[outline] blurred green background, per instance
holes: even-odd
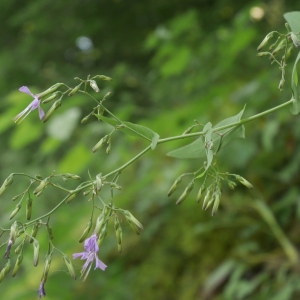
[[[1,115],[0,122],[0,175],[1,183],[11,172],[23,172],[48,176],[54,171],[80,174],[83,180],[88,180],[88,170],[94,176],[100,172],[106,173],[123,164],[148,145],[140,139],[130,138],[119,132],[113,137],[111,154],[107,156],[104,149],[94,154],[90,150],[111,128],[101,122],[91,120],[83,126],[79,121],[95,106],[91,100],[79,95],[66,99],[53,118],[45,124],[39,121],[37,111],[32,112],[18,127],[11,119],[29,104],[31,98],[17,90],[24,84],[37,94],[57,82],[75,86],[74,77],[102,74],[112,77],[113,81],[99,84],[101,96],[110,91],[114,94],[107,101],[107,106],[121,119],[150,127],[164,137],[180,134],[196,120],[202,123],[210,121],[214,124],[239,112],[246,103],[246,117],[270,108],[290,99],[290,91],[287,84],[283,93],[279,92],[280,71],[266,59],[256,57],[256,47],[270,30],[285,32],[283,13],[298,9],[300,1],[271,0],[267,1],[181,0],[139,1],[135,0],[30,1],[2,0],[0,6],[1,25],[0,72]],[[263,299],[300,299],[300,270],[297,264],[291,266],[289,249],[298,249],[300,243],[299,232],[300,207],[299,203],[300,119],[286,108],[246,125],[246,140],[237,140],[224,150],[218,159],[220,170],[238,174],[248,179],[256,187],[253,192],[240,185],[233,191],[224,186],[220,209],[214,218],[195,201],[198,185],[181,207],[174,205],[181,190],[168,198],[167,191],[177,177],[183,173],[195,171],[202,162],[195,160],[178,160],[165,156],[166,153],[189,142],[185,140],[160,145],[123,172],[119,182],[124,189],[115,195],[115,205],[131,211],[146,227],[141,236],[136,236],[123,220],[123,253],[118,255],[112,223],[100,252],[100,257],[108,266],[106,271],[92,270],[86,282],[72,281],[59,253],[55,253],[46,285],[47,299],[168,299]],[[51,220],[55,238],[53,243],[68,255],[83,250],[78,240],[89,219],[92,204],[81,195],[69,205],[61,208]],[[43,260],[47,250],[47,233],[43,228],[37,236],[41,244],[40,264],[34,269],[32,245],[26,245],[22,266],[15,278],[6,277],[0,285],[2,299],[36,299],[43,268]],[[1,227],[8,228],[12,222],[7,219],[16,205],[10,198],[27,188],[28,181],[19,177],[1,198]],[[52,208],[65,196],[62,192],[49,188],[33,202],[33,219]],[[25,205],[15,219],[25,220]],[[75,260],[74,264],[79,275],[82,264],[81,260]],[[75,187],[75,182],[68,181],[65,185],[69,188]],[[0,237],[0,245],[6,242],[7,235]],[[289,73],[295,53],[287,67]]]

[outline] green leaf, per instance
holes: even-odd
[[[207,151],[207,148],[205,148],[205,144],[202,137],[201,137],[189,144],[178,149],[172,151],[167,154],[168,156],[178,158],[203,158],[207,157],[208,161],[212,160],[214,152],[216,153],[223,147],[231,141],[238,138],[245,138],[245,129],[243,125],[238,125],[232,128],[223,129],[213,132],[217,128],[231,124],[240,121],[242,116],[244,112],[245,106],[243,110],[236,115],[232,117],[226,119],[220,122],[212,128],[210,129],[211,123],[207,123],[202,131],[207,131],[205,137],[207,141],[212,140],[212,147],[211,151]],[[214,137],[210,138],[213,133]]]
[[[299,52],[294,64],[293,69],[292,75],[291,86],[293,97],[291,98],[295,101],[292,102],[291,111],[294,115],[299,113],[299,105],[300,107],[298,92],[297,86],[298,84],[297,65],[298,62],[300,58],[300,52]]]
[[[284,14],[284,17],[288,23],[291,29],[294,33],[296,33],[300,32],[300,12],[296,11],[292,11],[294,12],[289,12]]]
[[[131,136],[143,137],[144,138],[149,141],[151,141],[151,149],[154,150],[156,146],[159,139],[159,135],[158,134],[147,127],[128,122],[120,122],[116,120],[99,115],[96,115],[97,118],[105,122],[114,127],[118,126],[118,130],[119,130]]]
[[[209,121],[204,127],[203,131],[206,132],[205,137],[205,149],[207,160],[206,168],[204,169],[208,170],[212,162],[214,153],[213,150],[213,146],[214,144],[211,137],[213,132],[212,124]]]
[[[168,153],[167,152],[167,156],[178,158],[203,158],[206,156],[204,143],[202,137],[200,137],[191,143],[178,149],[172,151]]]

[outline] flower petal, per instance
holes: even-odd
[[[39,116],[40,120],[42,120],[44,118],[45,114],[43,110],[40,106],[38,106]]]
[[[107,267],[96,255],[95,259],[96,257],[96,265],[95,269],[98,268],[99,268],[104,271],[105,271],[105,270]]]
[[[33,97],[35,97],[30,91],[28,87],[26,86],[21,86],[23,87],[19,88],[19,92],[20,91],[32,96]]]

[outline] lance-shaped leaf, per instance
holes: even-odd
[[[206,132],[205,137],[205,149],[207,161],[206,168],[205,167],[206,171],[210,166],[212,162],[214,153],[213,150],[213,146],[214,144],[212,140],[212,136],[213,130],[212,125],[209,121],[204,127],[203,131]]]
[[[118,127],[118,131],[119,130],[129,135],[134,136],[142,137],[151,142],[151,149],[154,150],[156,146],[159,139],[159,135],[155,132],[150,129],[150,128],[132,123],[128,122],[120,122],[120,121],[105,117],[100,115],[96,115],[97,118],[101,120],[114,127]]]

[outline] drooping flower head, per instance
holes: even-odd
[[[28,87],[24,86],[22,86],[19,90],[33,97],[34,99],[24,110],[15,117],[14,116],[13,120],[15,123],[19,123],[25,118],[26,118],[29,113],[37,108],[38,108],[40,121],[41,120],[42,120],[45,114],[43,110],[40,106],[40,101],[38,97],[38,95],[35,95],[31,93]]]
[[[104,271],[105,270],[107,266],[99,259],[97,254],[99,250],[99,247],[97,243],[97,236],[98,235],[94,234],[92,236],[85,240],[84,245],[85,252],[77,253],[73,254],[73,259],[79,258],[80,256],[82,260],[86,260],[82,268],[81,275],[82,278],[83,276],[83,281],[86,279],[90,271],[93,262],[95,259],[95,269],[98,268]]]

